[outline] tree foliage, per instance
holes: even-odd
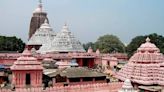
[[[145,40],[148,36],[150,38],[152,43],[153,43],[160,49],[161,53],[164,53],[164,37],[161,35],[159,35],[155,33],[154,33],[152,34],[151,34],[143,36],[138,36],[134,37],[127,47],[126,50],[128,54],[129,57],[132,56],[137,49],[137,47],[138,49],[140,45],[145,42]]]
[[[143,36],[135,36],[137,37],[133,38],[131,42],[130,41],[130,45],[129,43],[126,48],[126,52],[127,52],[129,57],[132,56],[137,49],[141,44],[145,42],[145,37]]]
[[[95,44],[96,43],[91,42],[87,42],[89,43],[83,44],[84,49],[87,51],[89,48],[90,47],[94,50],[92,51],[96,51]]]
[[[25,44],[22,40],[17,38],[14,36],[12,37],[0,36],[0,51],[17,51],[22,52],[25,46]]]
[[[123,43],[120,41],[118,37],[113,35],[107,35],[109,34],[102,36],[101,35],[95,43],[95,47],[99,49],[100,51],[100,52],[104,53],[119,52],[124,52],[125,51],[125,47]]]

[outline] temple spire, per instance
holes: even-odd
[[[48,21],[48,19],[45,19],[44,22],[45,23],[49,24]]]
[[[39,0],[40,5],[42,2],[42,0]]]
[[[39,7],[42,12],[42,0],[39,0],[39,6],[38,9]]]
[[[39,0],[39,2],[38,6],[34,11],[34,13],[39,13],[43,12],[42,0]]]
[[[39,0],[39,7],[42,8],[42,0]]]
[[[146,39],[146,42],[150,42],[150,38],[148,36]]]
[[[67,22],[66,20],[64,26],[67,26],[68,25]]]
[[[91,46],[89,47],[87,52],[89,53],[93,53],[93,50]]]
[[[33,11],[33,15],[31,19],[29,33],[29,40],[31,38],[34,33],[35,33],[38,28],[40,28],[40,27],[44,22],[46,18],[48,23],[49,23],[47,16],[47,14],[44,10],[42,4],[43,4],[42,0],[38,0],[37,8]]]
[[[68,30],[68,26],[67,22],[65,22],[63,28],[62,27],[62,31],[67,32],[68,32],[69,28]]]

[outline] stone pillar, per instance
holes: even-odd
[[[90,69],[91,65],[90,59],[87,60],[87,66],[88,64],[87,68],[88,66]]]
[[[42,71],[32,71],[31,73],[30,71],[31,81],[30,79],[31,83],[31,86],[36,87],[41,87],[42,85]]]
[[[81,57],[81,66],[83,66],[83,59]]]
[[[18,87],[20,87],[20,73],[18,71],[17,75],[18,81]]]
[[[16,76],[15,72],[13,72],[12,77],[12,84],[15,85],[16,83]]]
[[[15,86],[19,85],[18,84],[18,76],[16,75],[18,75],[15,71]]]
[[[80,67],[84,66],[83,65],[83,60],[84,59],[81,58],[77,59],[77,62]]]
[[[24,84],[25,78],[24,77],[24,73],[22,73],[22,84],[24,88],[25,86],[25,82]]]
[[[93,59],[89,58],[88,61],[88,67],[91,68],[93,67]]]
[[[40,71],[40,77],[39,82],[39,86],[42,86],[42,79],[43,75],[42,77],[42,71]]]
[[[40,76],[38,71],[36,71],[36,75],[34,76],[35,78],[35,82],[37,86],[39,83],[39,76]]]
[[[21,72],[19,75],[20,75],[20,87],[23,87],[23,80]]]
[[[26,80],[25,76],[26,78],[25,73],[23,73],[22,76],[22,83],[25,88],[26,84],[25,82]]]
[[[35,84],[35,79],[37,78],[35,78],[33,73],[31,71],[30,74],[31,79],[30,80],[31,86],[35,86],[35,85],[34,82]]]
[[[80,82],[83,82],[83,78],[80,78]]]
[[[95,78],[93,78],[92,81],[95,82]]]
[[[56,78],[54,78],[52,79],[53,83],[53,87],[54,86],[56,82]]]
[[[68,78],[67,79],[67,83],[69,83],[70,82]]]

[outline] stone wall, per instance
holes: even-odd
[[[54,87],[46,88],[44,91],[43,88],[18,88],[14,91],[12,91],[8,89],[1,89],[0,92],[118,92],[119,88],[120,90],[123,84],[122,82],[116,82],[114,83],[99,83],[95,84],[81,85],[68,86],[62,87],[64,86],[58,87]]]

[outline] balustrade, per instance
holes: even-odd
[[[13,91],[9,89],[0,89],[0,92],[99,92],[97,91],[106,92],[110,92],[108,91],[113,92],[117,92],[120,88],[121,90],[121,88],[123,84],[123,82],[117,82],[113,83],[101,83],[91,84],[83,85],[79,85],[65,86],[66,87],[61,86],[57,86],[46,88],[44,91],[43,88],[39,87],[35,88],[16,88],[15,91]]]

